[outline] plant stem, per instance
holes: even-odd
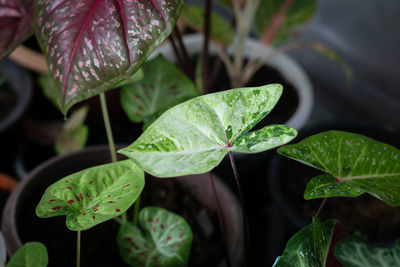
[[[232,266],[230,258],[229,250],[226,243],[227,242],[227,238],[226,231],[225,232],[226,227],[225,222],[222,215],[222,210],[219,199],[214,180],[214,178],[211,173],[212,172],[208,172],[209,179],[210,181],[214,196],[216,204],[219,224],[223,238],[224,241],[223,244],[226,255],[227,265],[227,267],[231,267]]]
[[[247,214],[244,199],[241,188],[239,176],[233,156],[232,152],[229,152],[229,157],[234,174],[240,198],[240,203],[242,208],[242,212],[243,230],[242,228],[244,242],[243,242],[244,262],[244,267],[248,266],[248,242],[249,240],[248,235]]]
[[[317,217],[318,217],[320,213],[328,198],[324,198],[321,203],[318,209],[316,214],[314,215]]]
[[[81,231],[77,231],[77,252],[76,267],[80,267],[80,256],[81,240]]]
[[[112,162],[116,162],[117,160],[114,143],[112,131],[109,119],[108,111],[106,101],[105,94],[101,92],[100,97],[101,106],[103,117],[104,123],[106,131],[109,147],[111,158]]]
[[[134,213],[133,222],[136,226],[138,224],[138,220],[140,208],[140,196],[139,196],[136,201],[135,204],[134,209]]]

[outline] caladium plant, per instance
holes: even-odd
[[[46,247],[42,243],[38,242],[28,242],[23,246],[12,256],[10,260],[5,267],[47,267],[48,263],[48,255]]]

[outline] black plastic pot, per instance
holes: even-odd
[[[24,179],[10,197],[5,209],[2,222],[2,227],[8,251],[12,255],[24,242],[31,241],[27,236],[34,237],[34,241],[44,241],[49,251],[50,261],[49,267],[61,258],[63,262],[70,262],[73,266],[75,255],[75,233],[66,229],[65,224],[65,216],[45,219],[36,218],[34,209],[43,193],[50,184],[67,175],[92,166],[110,162],[109,150],[106,146],[89,147],[84,150],[51,159],[39,166]],[[82,266],[96,266],[89,259],[100,258],[103,266],[126,266],[120,258],[115,240],[119,225],[114,221],[110,220],[82,233],[83,243]],[[216,186],[222,206],[222,213],[226,223],[227,243],[231,257],[234,266],[240,266],[242,257],[242,245],[240,208],[234,195],[216,178]],[[215,213],[215,204],[209,181],[208,174],[166,179],[146,179],[147,186],[155,181],[162,183],[177,183],[183,191],[194,197],[205,209],[210,214]],[[64,236],[68,236],[72,243],[67,243],[60,248],[56,248],[57,243],[64,242]],[[116,233],[108,240],[107,235],[112,232]],[[53,243],[46,241],[47,237],[52,237]],[[42,224],[50,225],[43,229],[39,229]],[[103,253],[111,256],[102,257]],[[218,229],[218,225],[214,225],[214,229]],[[32,220],[26,220],[28,216]],[[25,228],[20,227],[25,224]],[[94,243],[90,241],[96,239]]]

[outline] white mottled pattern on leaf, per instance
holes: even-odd
[[[329,174],[316,177],[311,180],[307,186],[305,194],[305,199],[319,198],[335,196],[345,196],[354,197],[366,192],[368,192],[392,206],[396,206],[400,205],[400,150],[392,146],[382,143],[361,135],[338,131],[328,131],[307,138],[297,144],[283,147],[278,150],[280,154],[321,170]]]
[[[139,167],[155,176],[162,177],[168,177],[207,172],[216,166],[229,151],[235,151],[253,153],[260,152],[284,144],[295,137],[297,131],[285,126],[272,126],[254,133],[246,133],[270,112],[277,102],[282,92],[282,86],[275,84],[260,87],[235,89],[197,97],[176,106],[168,110],[146,129],[144,133],[130,146],[119,151],[132,159]],[[257,146],[254,141],[264,145]],[[254,135],[253,139],[249,138]]]

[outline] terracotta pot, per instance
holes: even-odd
[[[45,190],[50,184],[67,175],[89,167],[110,162],[109,152],[107,146],[94,146],[81,151],[53,158],[40,165],[27,176],[14,191],[6,205],[3,216],[2,229],[9,254],[12,255],[25,242],[34,240],[27,240],[26,233],[39,230],[35,227],[46,220],[56,225],[61,223],[61,228],[54,233],[56,243],[63,242],[60,231],[72,235],[71,241],[75,239],[75,233],[66,229],[64,216],[45,219],[35,218],[34,208]],[[242,259],[241,213],[237,200],[230,190],[217,179],[215,179],[216,186],[219,198],[222,205],[222,214],[226,223],[227,243],[231,257],[234,266],[240,266]],[[188,192],[210,213],[216,212],[214,197],[212,193],[208,175],[204,174],[176,178],[162,179],[156,179],[162,183],[177,182],[184,192]],[[115,221],[110,220],[82,233],[82,245],[84,249],[82,253],[82,266],[94,266],[89,258],[98,257],[105,251],[118,255],[118,250],[116,242],[116,236],[109,242],[105,240],[99,240],[100,244],[98,250],[89,246],[85,247],[92,237],[104,236],[110,231],[117,231],[119,226]],[[75,258],[75,242],[71,244],[66,244],[64,249],[69,258]],[[43,236],[53,234],[51,226],[46,229],[42,229],[37,235],[39,239]],[[123,266],[123,262],[119,264],[115,262],[107,263],[106,260],[101,263],[105,266]],[[50,263],[52,262],[52,244],[46,244],[49,251]],[[32,213],[32,222],[26,223],[26,213]],[[60,255],[55,254],[53,257],[64,257],[63,250]],[[20,225],[28,225],[27,229],[22,229]],[[217,266],[226,266],[223,262]],[[214,229],[218,229],[218,225],[214,225]],[[221,254],[221,260],[225,257]]]

